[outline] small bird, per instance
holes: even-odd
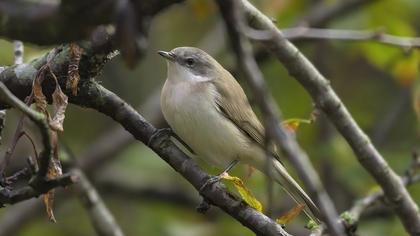
[[[275,148],[270,148],[271,160],[271,168],[267,168],[267,155],[265,149],[265,129],[251,107],[243,89],[230,73],[226,70],[213,58],[201,49],[190,47],[178,47],[169,52],[159,51],[158,53],[167,60],[167,78],[161,93],[161,108],[165,119],[175,134],[192,149],[197,156],[212,165],[229,170],[238,162],[250,165],[267,175],[282,186],[285,190],[295,201],[306,205],[305,213],[313,220],[317,222],[320,214],[318,209],[313,202],[299,185],[288,173],[279,160],[279,154]]]

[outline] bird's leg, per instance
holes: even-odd
[[[218,175],[210,177],[200,188],[199,191],[200,195],[204,189],[210,185],[211,185],[215,183],[220,181],[222,177],[230,171],[239,161],[237,160],[233,160],[226,168],[223,172]]]

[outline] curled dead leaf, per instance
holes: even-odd
[[[53,153],[48,166],[46,178],[51,179],[57,178],[62,175],[62,170],[58,155],[58,138],[57,131],[63,131],[63,124],[65,116],[65,113],[68,102],[68,98],[62,91],[55,75],[51,69],[48,63],[41,68],[33,84],[32,91],[36,109],[46,115],[50,129],[50,141]],[[48,71],[54,80],[56,86],[52,96],[54,110],[52,119],[47,109],[47,103],[46,98],[42,90],[42,84],[47,74]],[[44,193],[43,199],[49,219],[53,222],[57,222],[56,221],[53,211],[54,198],[55,194],[54,190],[51,190],[45,194]]]
[[[63,131],[63,124],[65,117],[65,113],[68,103],[68,98],[62,91],[58,83],[58,81],[56,77],[52,71],[51,72],[51,73],[54,79],[55,79],[56,85],[55,89],[52,95],[53,103],[54,108],[53,115],[49,123],[52,129],[56,131]],[[76,87],[77,89],[77,84]]]
[[[45,65],[40,68],[40,69],[33,83],[32,90],[33,97],[36,109],[40,112],[44,114],[48,117],[49,117],[49,115],[47,109],[47,103],[46,98],[42,90],[42,83],[44,80],[47,66]]]
[[[54,206],[55,190],[53,189],[44,194],[43,199],[46,209],[46,210],[49,220],[55,223],[56,221],[54,214],[53,207]],[[62,175],[62,172],[61,165],[58,159],[54,158],[52,159],[51,159],[47,174],[48,179],[51,179],[56,178]]]

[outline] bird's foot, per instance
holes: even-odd
[[[201,196],[203,194],[201,194],[204,190],[204,189],[210,185],[212,185],[217,182],[218,182],[226,175],[228,175],[228,172],[240,161],[236,160],[233,160],[226,168],[223,172],[216,176],[213,176],[206,180],[206,182],[200,187],[199,192]]]
[[[199,194],[202,195],[203,198],[201,203],[196,207],[197,212],[204,214],[205,213],[209,210],[211,206],[209,202],[206,199],[203,194],[203,191],[208,187],[218,182],[222,179],[222,175],[226,173],[224,171],[222,174],[208,178],[205,183],[201,186],[199,190]]]
[[[151,136],[148,141],[147,146],[149,146],[150,147],[153,142],[157,139],[161,137],[171,137],[173,134],[173,132],[171,128],[163,128],[156,130]]]
[[[218,182],[222,179],[222,175],[226,173],[224,171],[222,174],[215,176],[213,176],[207,179],[205,183],[200,187],[199,191],[200,195],[201,195],[201,194],[205,189],[206,188]]]

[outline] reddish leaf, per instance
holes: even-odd
[[[298,216],[303,209],[304,209],[305,205],[303,204],[299,204],[293,208],[276,220],[277,223],[283,225],[285,225],[291,221]]]

